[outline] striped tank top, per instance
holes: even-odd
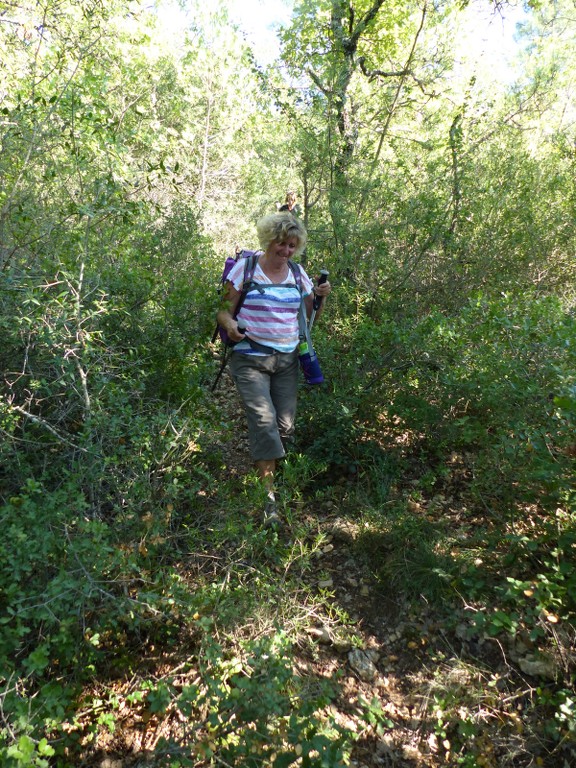
[[[312,291],[312,282],[300,266],[302,290],[301,296],[292,271],[288,264],[286,280],[280,284],[272,283],[257,263],[254,273],[253,282],[246,296],[237,318],[245,323],[247,335],[255,342],[283,353],[291,352],[298,346],[299,336],[298,315],[301,299]],[[236,290],[241,291],[244,278],[244,261],[242,258],[232,269],[227,278]],[[264,353],[253,349],[246,340],[235,345],[234,352],[257,355]]]

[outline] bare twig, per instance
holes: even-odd
[[[73,443],[62,435],[44,419],[27,411],[20,406],[12,405],[11,408],[22,415],[41,426],[49,432],[60,442],[74,449],[86,453],[90,453],[87,449]]]

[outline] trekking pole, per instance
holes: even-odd
[[[225,347],[224,352],[223,359],[220,367],[211,388],[211,392],[215,391],[224,370],[228,361],[229,351],[229,347]]]
[[[314,298],[312,311],[308,326],[309,332],[311,332],[314,323],[315,317],[323,301],[323,297],[315,295]],[[326,282],[329,272],[323,268],[320,272],[320,276],[318,280],[318,286]]]
[[[210,391],[214,392],[217,386],[228,361],[230,353],[232,347],[235,346],[236,342],[231,342],[225,345],[223,360],[220,367]],[[237,323],[237,327],[239,332],[244,334],[246,330],[245,320],[239,320]]]

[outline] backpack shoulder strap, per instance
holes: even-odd
[[[303,290],[302,285],[302,280],[301,269],[299,265],[291,260],[289,260],[288,263],[290,268],[292,272],[298,289],[301,295]]]
[[[245,258],[245,265],[244,276],[243,291],[248,289],[251,282],[252,282],[254,274],[258,261],[260,255],[260,251],[255,251],[249,256]]]
[[[253,278],[257,263],[261,252],[257,251],[245,257],[244,274],[243,284],[238,302],[234,314],[234,319],[236,318],[243,304],[247,294],[253,281]]]

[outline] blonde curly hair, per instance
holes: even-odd
[[[302,253],[306,245],[307,239],[307,234],[303,224],[290,213],[278,213],[266,215],[258,221],[256,226],[259,243],[262,250],[266,251],[269,246],[272,242],[283,242],[294,237],[298,240],[298,246],[295,252],[295,255]]]

